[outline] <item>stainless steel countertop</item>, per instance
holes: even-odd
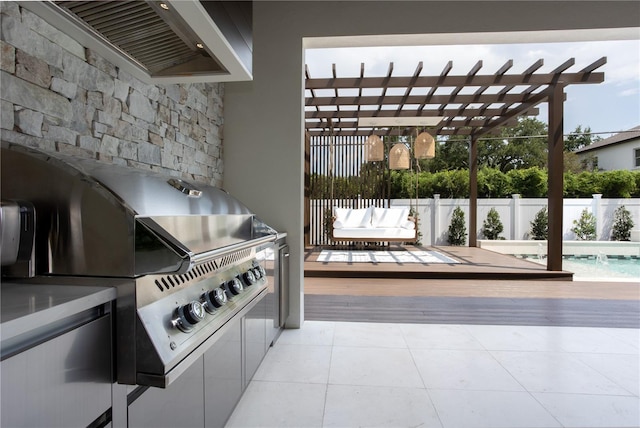
[[[116,299],[116,288],[107,286],[79,285],[67,284],[65,280],[61,279],[49,284],[22,282],[2,282],[0,289],[1,304],[0,313],[0,336],[3,342],[47,325],[51,324],[89,309],[99,306]]]

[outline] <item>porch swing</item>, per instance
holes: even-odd
[[[422,132],[416,136],[416,140],[408,145],[413,145],[416,168],[416,213],[412,216],[409,208],[380,208],[371,206],[363,209],[350,209],[334,207],[332,220],[331,237],[332,241],[347,241],[373,243],[396,242],[414,244],[418,241],[418,221],[417,214],[418,192],[418,174],[420,170],[418,159],[433,158],[435,154],[435,140],[428,132]],[[392,146],[389,152],[389,170],[405,170],[410,169],[412,164],[411,153],[405,142],[398,142]],[[365,161],[370,162],[384,160],[384,143],[378,135],[370,134],[365,143]],[[334,178],[333,163],[335,155],[334,144],[335,142],[333,132],[331,138],[330,156],[331,179],[331,200],[334,201]]]

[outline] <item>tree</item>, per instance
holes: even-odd
[[[624,205],[616,209],[614,213],[614,221],[611,236],[611,240],[618,241],[630,241],[630,231],[634,228],[634,223],[632,219],[630,211],[628,211]]]
[[[590,127],[586,127],[583,132],[580,125],[578,125],[574,131],[570,133],[564,141],[564,152],[574,152],[579,149],[589,146],[593,143],[601,140],[601,138],[596,136],[592,136]]]
[[[516,126],[503,128],[499,138],[484,139],[478,140],[478,161],[479,165],[498,169],[504,172],[514,169],[537,167],[544,168],[547,164],[547,124],[534,118],[520,118]]]
[[[504,228],[499,216],[499,214],[493,206],[488,213],[487,217],[484,221],[481,231],[484,237],[489,240],[495,240],[500,239],[499,235],[502,233]]]
[[[579,220],[573,220],[573,226],[570,231],[574,232],[578,240],[584,240],[591,241],[596,239],[596,217],[585,208],[582,211]]]
[[[563,156],[563,166],[564,172],[578,173],[585,170],[585,164],[581,160],[576,153],[564,151]]]
[[[469,148],[468,137],[462,136],[450,136],[443,142],[436,143],[436,151],[435,158],[427,160],[420,160],[421,170],[433,172],[460,169],[468,169],[469,155]]]
[[[451,222],[448,229],[448,241],[450,245],[458,246],[462,246],[466,243],[466,239],[467,233],[464,212],[460,207],[456,207],[453,212]]]
[[[548,212],[546,206],[539,210],[536,214],[532,222],[530,222],[531,228],[530,234],[532,239],[537,240],[548,240]]]

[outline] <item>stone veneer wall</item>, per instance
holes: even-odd
[[[105,162],[158,171],[218,186],[222,185],[223,84],[202,83],[190,84],[149,85],[135,78],[97,55],[15,2],[1,1],[0,6],[1,41],[0,74],[0,128],[2,140],[33,147],[50,152],[58,152],[84,158],[94,158]]]

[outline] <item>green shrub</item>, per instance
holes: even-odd
[[[448,229],[448,241],[450,245],[459,246],[465,245],[467,233],[464,212],[460,207],[456,207],[453,212],[451,222]]]
[[[533,167],[532,168],[511,170],[506,173],[494,168],[481,168],[478,172],[478,197],[483,198],[503,198],[515,193],[519,194],[526,198],[543,198],[547,196],[548,188],[548,175],[545,169]],[[594,194],[601,194],[605,197],[640,197],[640,171],[617,170],[604,172],[590,172],[584,171],[578,174],[571,172],[564,172],[564,196],[570,198],[589,198]],[[464,198],[469,196],[469,174],[468,169],[432,172],[422,171],[418,177],[419,198],[431,197],[435,194],[439,194],[444,198]],[[416,178],[415,173],[408,171],[390,171],[390,198],[408,198],[415,197]],[[335,195],[342,191],[344,178],[335,178]],[[356,194],[361,190],[352,190]],[[387,186],[385,177],[383,185]]]
[[[445,198],[460,198],[467,197],[469,192],[469,175],[468,171],[460,170],[455,170],[451,171],[440,171],[434,174],[433,175],[433,193],[437,193],[441,195]]]
[[[574,232],[578,240],[584,240],[591,241],[596,239],[596,217],[585,208],[582,211],[579,220],[573,220],[573,226],[570,231]]]
[[[616,209],[614,213],[614,221],[611,236],[611,240],[618,241],[630,241],[630,231],[634,228],[634,223],[632,219],[631,214],[624,205]]]
[[[544,197],[547,195],[548,181],[547,172],[537,167],[531,167],[533,168],[511,170],[507,172],[507,175],[510,179],[514,193],[519,193],[524,197],[533,198]]]
[[[536,214],[532,222],[530,222],[531,227],[530,234],[532,239],[537,240],[544,240],[548,239],[548,212],[546,206],[539,210]]]
[[[420,219],[418,215],[417,211],[414,207],[410,207],[409,216],[415,218],[416,222],[416,235],[417,239],[415,243],[412,243],[413,245],[418,246],[422,245],[421,241],[422,235],[419,225]]]
[[[508,175],[505,174],[499,170],[494,168],[483,168],[478,171],[478,196],[484,198],[503,198],[512,194],[512,186]]]
[[[399,171],[390,171],[389,182],[389,187],[391,198],[403,199],[408,198],[408,193],[406,184],[404,180],[406,175],[408,175],[403,172]]]
[[[576,198],[580,197],[578,189],[578,183],[577,174],[572,172],[566,172],[563,177],[563,196],[566,198]]]
[[[602,193],[604,197],[615,198],[630,198],[635,191],[636,185],[633,175],[629,170],[614,170],[612,171],[608,171],[601,173],[602,181]]]
[[[492,207],[488,213],[486,219],[484,220],[481,232],[484,237],[489,240],[496,240],[501,239],[499,236],[503,231],[504,228],[499,216],[499,214],[496,209]]]
[[[323,212],[323,231],[326,237],[329,238],[333,235],[333,212],[332,208],[326,208]]]
[[[635,185],[635,190],[633,194],[632,193],[632,197],[640,197],[640,170],[634,170],[636,171],[632,171],[633,176],[634,176]]]
[[[577,189],[578,197],[590,197],[594,194],[598,194],[602,193],[602,185],[601,174],[598,172],[581,172],[577,177]]]

